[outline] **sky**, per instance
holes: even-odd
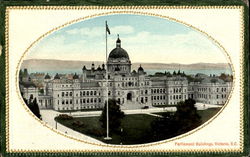
[[[210,40],[206,36],[195,30],[182,24],[162,18],[142,15],[120,14],[115,15],[101,16],[76,23],[63,28],[44,38],[33,47],[27,54],[26,59],[48,59],[71,60],[94,61],[105,61],[105,21],[107,21],[111,33],[108,37],[108,52],[115,48],[117,34],[119,34],[121,41],[121,47],[127,51],[130,57],[131,62],[164,63],[175,63],[188,64],[204,62],[207,63],[227,63],[225,55],[220,48],[219,48]]]

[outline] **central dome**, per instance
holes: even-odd
[[[107,65],[108,69],[107,69],[110,73],[121,74],[129,74],[131,70],[131,62],[128,55],[127,51],[122,48],[121,47],[121,39],[120,41],[119,36],[118,34],[118,38],[116,42],[116,48],[113,49],[110,53],[108,57],[108,60]]]
[[[121,39],[120,41],[119,36],[118,34],[118,38],[116,42],[116,48],[115,48],[111,51],[109,55],[109,59],[121,59],[121,58],[129,60],[129,56],[127,52],[122,48],[121,47]]]
[[[111,52],[110,51],[109,58],[116,59],[121,58],[125,58],[129,59],[129,56],[127,52],[126,53],[126,49],[125,51],[124,49],[120,47],[118,47],[114,48]]]

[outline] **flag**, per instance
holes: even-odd
[[[107,24],[107,20],[106,22],[106,30],[108,33],[109,35],[110,33],[110,31]]]

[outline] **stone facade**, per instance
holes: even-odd
[[[138,67],[137,71],[131,71],[131,62],[128,54],[125,50],[121,48],[121,41],[118,37],[116,44],[116,48],[111,51],[109,55],[107,64],[108,72],[108,82],[105,77],[106,73],[105,65],[104,64],[96,68],[93,63],[89,69],[83,66],[81,75],[75,74],[70,78],[57,74],[53,78],[47,74],[44,78],[42,91],[41,93],[35,85],[27,86],[27,82],[20,82],[20,88],[24,98],[28,99],[32,95],[38,99],[39,108],[48,108],[56,110],[73,110],[96,109],[103,108],[107,94],[110,99],[116,99],[120,105],[126,108],[127,104],[137,105],[140,108],[145,106],[175,105],[179,102],[189,98],[192,98],[198,102],[210,104],[224,104],[228,97],[232,84],[231,82],[226,82],[216,77],[202,76],[201,81],[193,82],[188,81],[187,77],[180,75],[174,75],[168,76],[166,75],[154,76],[147,75],[142,66]],[[108,86],[108,94],[107,91],[107,84]]]

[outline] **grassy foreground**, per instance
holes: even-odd
[[[214,116],[221,108],[209,108],[205,110],[197,110],[197,112],[201,117],[202,124],[203,123],[204,123]],[[159,113],[154,113],[152,114],[162,115],[165,113],[163,112],[157,112]]]
[[[61,124],[73,129],[74,130],[82,133],[97,139],[101,141],[110,143],[111,144],[139,144],[144,142],[144,137],[147,136],[147,133],[150,127],[151,122],[157,118],[157,117],[144,114],[136,114],[132,115],[127,115],[123,118],[121,126],[122,126],[123,130],[120,132],[111,134],[112,140],[108,141],[106,141],[103,139],[105,135],[106,131],[101,128],[101,124],[99,121],[99,117],[83,117],[75,118],[72,120],[56,120]]]
[[[112,140],[108,141],[106,141],[103,139],[106,134],[105,130],[101,127],[101,124],[99,120],[99,117],[82,117],[76,118],[69,120],[63,120],[57,119],[58,122],[74,130],[87,135],[104,142],[112,144],[127,144],[125,145],[134,144],[141,144],[151,142],[155,142],[155,139],[151,138],[150,137],[151,122],[157,119],[158,117],[153,116],[144,114],[135,114],[133,115],[125,115],[125,116],[122,120],[121,127],[122,125],[122,129],[120,132],[111,134]],[[206,122],[208,120],[216,114],[221,108],[210,108],[206,110],[199,110],[197,111],[198,113],[201,117],[202,123]],[[154,113],[157,114],[161,115],[164,113]]]

